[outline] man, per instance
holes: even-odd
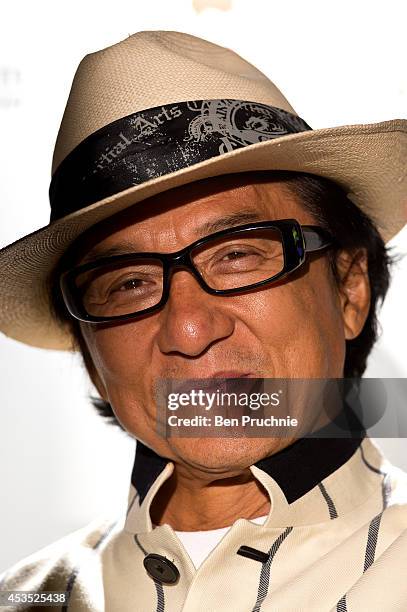
[[[302,436],[294,427],[285,435],[227,435],[206,435],[202,425],[197,435],[161,435],[157,423],[162,416],[155,393],[160,380],[195,379],[214,380],[334,380],[362,376],[375,336],[375,305],[387,293],[389,259],[384,243],[404,225],[406,121],[312,131],[265,76],[231,51],[177,32],[142,32],[82,59],[73,83],[55,148],[51,189],[51,224],[2,250],[1,330],[10,336],[37,347],[80,350],[100,397],[95,405],[138,440],[126,512],[117,522],[93,523],[15,565],[1,577],[4,601],[13,609],[10,591],[64,592],[47,601],[65,610],[265,611],[270,610],[403,610],[407,605],[403,566],[407,559],[407,476],[388,462],[359,422],[348,437],[323,437],[343,413],[312,400],[312,384],[294,404],[314,436]],[[23,607],[34,610],[33,595],[26,593]]]

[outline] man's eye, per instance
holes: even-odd
[[[245,260],[249,259],[254,261],[255,260],[260,260],[265,258],[265,253],[260,251],[256,249],[246,248],[248,249],[240,248],[234,248],[229,251],[217,254],[219,255],[216,258],[216,262],[221,263],[228,262],[232,262],[240,260]]]
[[[133,278],[126,281],[122,283],[117,287],[116,287],[111,290],[125,291],[129,289],[136,289],[140,288],[143,283],[144,282],[140,279]]]
[[[112,284],[108,290],[108,294],[111,295],[117,293],[131,292],[138,293],[142,293],[156,289],[158,285],[157,279],[139,278],[135,277],[133,278],[123,279]]]
[[[233,260],[244,257],[254,253],[249,253],[242,251],[235,250],[226,254],[222,259],[222,260],[226,259],[227,260]]]

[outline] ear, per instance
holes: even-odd
[[[338,254],[336,263],[338,272],[340,278],[339,293],[344,328],[344,332],[346,340],[350,340],[355,338],[361,333],[369,312],[371,294],[368,273],[367,251],[364,247],[350,251],[341,250]]]

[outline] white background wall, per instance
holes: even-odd
[[[406,6],[404,0],[368,1],[341,0],[276,2],[272,0],[151,0],[147,2],[120,0],[73,0],[62,2],[18,0],[1,3],[0,30],[0,248],[49,223],[48,191],[53,147],[73,76],[80,59],[87,53],[103,48],[143,29],[183,30],[232,48],[263,70],[280,88],[297,111],[313,128],[379,121],[406,116],[407,98],[405,43]],[[1,484],[0,571],[30,553],[90,521],[99,513],[123,507],[126,502],[134,445],[127,435],[102,423],[85,397],[91,389],[77,356],[29,347],[0,335],[0,480]],[[371,357],[367,376],[406,377],[405,287],[407,259],[398,268],[380,318],[384,333]],[[407,470],[405,440],[378,440],[393,461]],[[407,253],[407,234],[405,230],[392,242],[399,252]]]

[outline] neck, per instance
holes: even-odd
[[[169,524],[173,529],[181,531],[196,531],[214,529],[232,525],[239,518],[250,519],[269,514],[271,507],[270,497],[249,468],[228,478],[212,480],[203,480],[190,473],[183,465],[175,464],[171,477],[163,483],[153,499],[150,509],[150,516],[155,525]],[[289,505],[308,492],[347,461],[357,449],[366,433],[364,428],[354,414],[345,410],[329,424],[320,429],[310,437],[301,438],[274,454],[256,462],[255,466],[265,472],[275,480],[282,490]],[[138,441],[135,461],[132,474],[132,482],[138,493],[140,505],[151,486],[166,465],[169,460],[159,455]],[[341,436],[337,437],[336,425],[340,425]]]
[[[181,467],[176,466],[171,478],[164,483],[156,496],[150,509],[150,514],[152,521],[155,525],[170,524],[173,529],[181,531],[198,531],[215,529],[231,525],[239,518],[251,519],[268,514],[270,510],[270,500],[267,493],[253,476],[249,469],[237,476],[220,480],[218,479],[211,482],[204,482],[191,478]]]

